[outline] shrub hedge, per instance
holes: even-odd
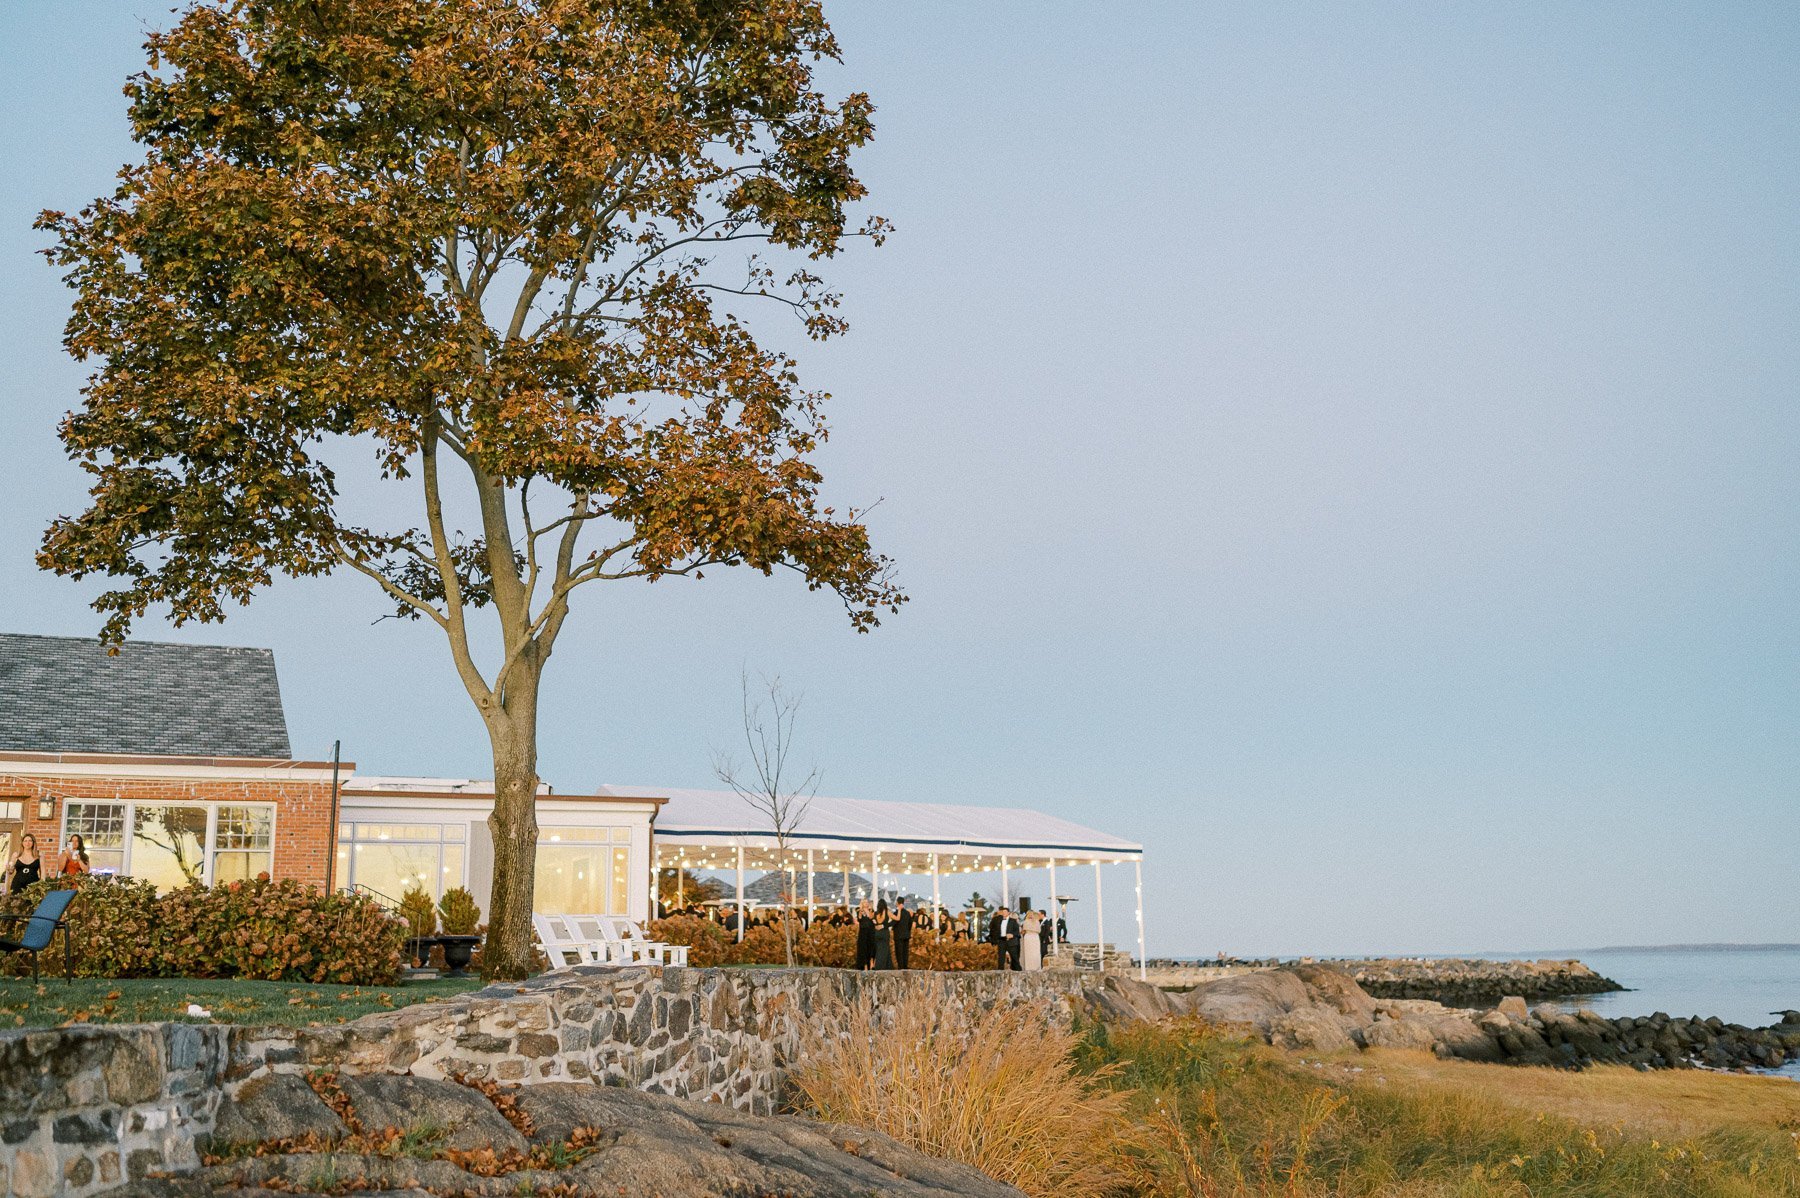
[[[646,931],[653,939],[689,947],[689,964],[697,967],[752,964],[779,965],[786,963],[783,940],[779,929],[760,926],[750,928],[742,942],[736,941],[732,933],[711,920],[687,916],[677,916],[651,922]],[[912,968],[949,971],[994,969],[997,957],[992,946],[969,940],[941,937],[928,926],[918,926],[911,939],[909,964]],[[800,965],[851,968],[855,965],[856,928],[822,924],[799,931],[796,936],[796,958]]]
[[[124,978],[188,977],[379,985],[396,981],[403,965],[402,946],[407,927],[364,894],[328,893],[290,880],[234,882],[217,887],[191,886],[159,895],[151,883],[133,878],[101,876],[79,880],[49,879],[0,900],[0,912],[28,916],[47,891],[74,885],[81,891],[66,916],[72,933],[74,971],[78,976]],[[30,973],[29,959],[15,952],[0,961],[0,973]],[[60,966],[60,936],[42,961],[48,970]]]

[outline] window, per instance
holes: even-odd
[[[194,884],[214,884],[249,879],[273,869],[273,807],[265,804],[138,803],[71,800],[65,807],[64,840],[72,833],[83,836],[93,871],[122,873],[149,881],[164,891]]]
[[[272,810],[266,807],[244,806],[221,806],[217,814],[217,827],[214,837],[214,878],[216,882],[251,880],[261,873],[272,871]]]
[[[153,882],[160,892],[205,883],[207,832],[209,810],[203,806],[137,804],[132,824],[130,866],[130,875]]]
[[[630,828],[554,828],[541,828],[537,847],[534,909],[543,914],[624,914],[628,911],[629,847],[614,841],[628,841]]]
[[[63,839],[65,845],[70,835],[80,835],[89,856],[90,869],[120,871],[124,868],[125,831],[127,820],[127,807],[122,803],[80,802],[71,801],[66,806]]]
[[[422,889],[438,900],[446,889],[465,885],[467,826],[462,824],[406,824],[344,823],[339,828],[338,877],[342,884],[372,892],[378,897],[397,904],[409,889]]]

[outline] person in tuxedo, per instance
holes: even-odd
[[[989,941],[995,945],[997,952],[997,968],[1001,970],[1019,971],[1021,967],[1020,960],[1021,929],[1019,922],[1006,907],[1001,907],[990,922]]]
[[[1037,913],[1039,924],[1040,955],[1042,960],[1048,961],[1052,954],[1053,924],[1048,912],[1040,909]]]
[[[894,967],[901,970],[909,969],[910,940],[916,920],[915,914],[908,908],[904,896],[895,899],[895,913],[892,919],[893,961]]]

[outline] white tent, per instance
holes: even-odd
[[[1028,809],[878,801],[822,796],[813,798],[795,830],[788,836],[785,860],[768,820],[732,791],[602,786],[597,793],[610,799],[653,798],[665,800],[654,822],[655,867],[736,871],[738,902],[743,902],[744,871],[788,870],[804,878],[810,908],[815,874],[866,870],[878,881],[885,874],[931,876],[934,906],[940,901],[939,881],[944,874],[1000,872],[1003,901],[1008,901],[1011,869],[1049,867],[1051,892],[1056,892],[1056,869],[1090,864],[1095,872],[1097,942],[1104,942],[1101,866],[1125,862],[1133,865],[1140,964],[1145,960],[1141,877],[1142,845],[1053,816]]]

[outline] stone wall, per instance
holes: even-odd
[[[1075,972],[863,973],[826,969],[682,969],[649,968],[568,970],[521,984],[491,987],[452,1001],[419,1004],[345,1024],[298,1029],[197,1026],[181,1024],[90,1026],[0,1032],[0,1129],[8,1162],[0,1191],[23,1198],[80,1198],[156,1169],[188,1169],[198,1163],[195,1144],[210,1135],[220,1099],[258,1078],[320,1070],[354,1074],[401,1073],[434,1079],[456,1075],[505,1083],[592,1082],[726,1104],[755,1114],[779,1110],[802,1023],[828,1030],[863,996],[889,1003],[911,988],[928,988],[945,1002],[985,1009],[1008,998],[1042,1003],[1054,1019],[1156,1017],[1174,1009],[1164,992],[1118,976]]]
[[[0,1193],[30,1198],[51,1195],[80,1195],[114,1187],[154,1169],[197,1167],[196,1139],[209,1131],[226,1078],[232,1028],[166,1023],[21,1030],[0,1034]]]

